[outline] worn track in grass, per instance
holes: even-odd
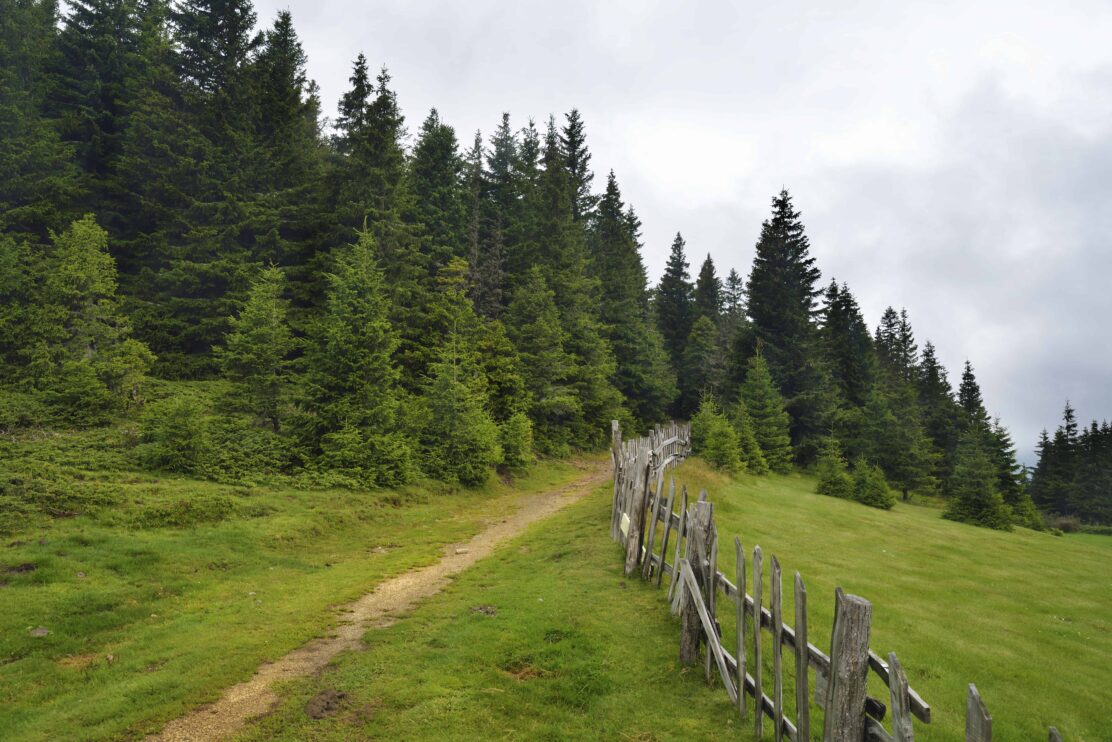
[[[412,609],[420,601],[441,591],[453,576],[490,554],[500,544],[524,531],[529,525],[552,514],[588,494],[611,476],[610,461],[600,461],[572,483],[551,491],[527,496],[516,511],[477,534],[469,542],[449,546],[444,557],[432,564],[388,579],[345,609],[341,623],[328,636],[313,640],[272,663],[263,664],[250,679],[227,689],[219,699],[167,724],[160,733],[150,736],[148,740],[180,741],[219,740],[233,735],[252,719],[268,712],[280,700],[273,688],[275,683],[320,672],[338,653],[362,649],[362,638],[369,629],[388,626],[400,615]]]

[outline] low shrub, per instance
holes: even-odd
[[[736,472],[741,468],[740,454],[740,444],[736,430],[727,418],[719,412],[715,403],[708,397],[704,397],[696,414],[691,421],[692,451],[701,456],[714,467],[723,471]]]
[[[139,444],[136,448],[136,454],[141,464],[147,469],[186,474],[196,474],[201,472],[211,453],[211,443],[206,422],[200,406],[195,400],[175,397],[150,405],[143,416],[140,429]]]
[[[843,456],[837,440],[831,437],[825,441],[817,466],[818,483],[816,488],[816,492],[823,495],[847,499],[853,498],[855,493],[855,482],[848,469],[848,465]]]
[[[858,460],[854,467],[854,499],[868,506],[883,509],[890,509],[896,504],[896,498],[894,494],[889,488],[883,473],[879,467],[862,460]]]
[[[502,451],[501,465],[512,471],[520,471],[531,465],[535,460],[533,449],[533,434],[532,423],[525,413],[519,412],[514,414],[499,425],[499,435]]]

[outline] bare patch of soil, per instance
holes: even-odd
[[[342,708],[346,693],[333,689],[329,689],[320,692],[309,701],[306,706],[305,711],[308,716],[313,719],[321,719],[332,715]]]

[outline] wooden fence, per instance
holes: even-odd
[[[732,580],[717,569],[719,545],[713,507],[704,489],[692,504],[683,486],[677,504],[674,477],[665,492],[665,473],[691,453],[690,426],[676,423],[654,429],[648,436],[624,442],[618,422],[611,423],[614,485],[611,537],[624,546],[626,577],[636,574],[660,588],[664,574],[670,575],[667,595],[673,613],[681,616],[680,657],[682,665],[696,665],[703,645],[706,679],[712,680],[715,670],[742,720],[748,717],[752,705],[755,734],[761,739],[768,721],[773,739],[806,742],[821,733],[811,722],[812,703],[822,711],[821,739],[827,742],[909,742],[914,739],[914,721],[929,725],[932,709],[911,686],[895,653],[889,653],[886,660],[869,648],[871,602],[836,588],[834,619],[829,655],[808,641],[806,588],[798,571],[794,575],[794,627],[784,621],[781,565],[775,556],[770,557],[770,593],[767,608],[762,595],[765,558],[759,545],[753,548],[751,563],[738,537],[733,540],[737,566]],[[968,686],[966,742],[991,742],[992,720],[974,684]],[[719,594],[735,607],[735,647],[725,648],[717,613]],[[785,653],[794,666],[794,720],[787,715],[783,696]],[[767,694],[761,631],[771,635],[771,696]],[[888,687],[887,699],[872,698],[867,690],[870,671]],[[1054,727],[1049,730],[1049,742],[1062,742]],[[657,527],[664,528],[657,554]]]

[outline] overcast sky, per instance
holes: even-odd
[[[824,278],[848,282],[873,327],[887,304],[907,308],[919,341],[934,340],[955,384],[965,358],[973,362],[988,408],[1010,428],[1027,462],[1041,427],[1055,428],[1067,396],[1084,420],[1112,415],[1112,286],[1112,2],[838,2],[544,2],[456,2],[316,0],[257,3],[260,24],[270,24],[279,8],[290,8],[328,115],[333,115],[357,52],[388,66],[412,133],[433,105],[467,145],[477,128],[487,137],[507,110],[515,127],[578,107],[586,122],[598,189],[611,168],[644,222],[645,258],[652,280],[659,278],[675,231],[685,234],[694,274],[708,252],[723,275],[733,266],[746,276],[771,197],[784,185],[794,194]]]

